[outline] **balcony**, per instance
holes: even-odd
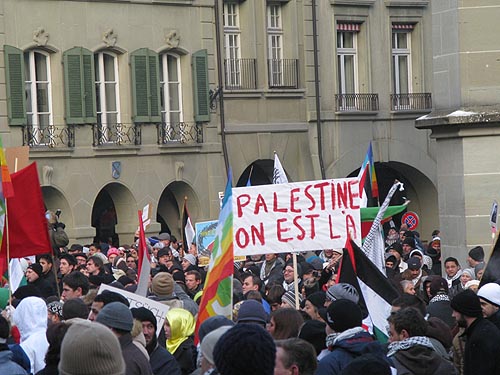
[[[23,146],[28,146],[32,148],[61,148],[74,147],[75,141],[74,126],[59,125],[37,126],[30,125],[22,127],[23,139]]]
[[[431,93],[407,93],[405,94],[391,94],[390,98],[391,102],[391,110],[396,112],[409,111],[431,111],[432,107],[432,98]]]
[[[268,59],[268,76],[269,88],[274,89],[299,89],[299,68],[298,63],[300,62],[296,59]]]
[[[256,66],[256,59],[224,59],[225,77],[225,90],[237,90],[256,89],[257,85]]]
[[[373,112],[379,110],[379,103],[378,94],[372,93],[368,94],[335,94],[335,106],[336,112]]]
[[[132,123],[127,124],[125,123],[108,124],[106,125],[97,123],[92,125],[93,135],[93,147],[100,146],[111,145],[115,146],[132,145],[141,145],[141,130],[139,125]]]
[[[157,125],[158,137],[158,144],[168,145],[181,144],[198,144],[203,142],[203,134],[201,125],[198,123],[193,123],[179,122],[177,123],[162,123]]]

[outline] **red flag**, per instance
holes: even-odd
[[[7,207],[7,211],[3,234],[2,247],[1,245],[0,257],[7,258],[7,243],[9,244],[10,254],[10,258],[16,258],[33,255],[51,253],[52,251],[50,243],[44,204],[38,176],[36,163],[33,163],[17,172],[10,175],[15,195],[6,199]]]

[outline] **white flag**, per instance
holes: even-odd
[[[273,184],[277,184],[288,183],[288,180],[277,154],[275,153],[274,161],[273,180]]]
[[[385,243],[383,233],[383,228],[381,222],[393,196],[398,187],[403,191],[403,184],[397,180],[393,185],[388,193],[373,222],[369,232],[363,243],[362,250],[373,263],[385,274],[385,260],[384,256],[385,250]]]

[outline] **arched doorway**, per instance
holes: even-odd
[[[250,182],[250,186],[265,185],[274,183],[273,182],[274,160],[268,159],[259,159],[250,164],[243,172],[240,176],[237,182],[236,187],[240,187],[247,186],[248,182]],[[289,179],[290,183],[292,181]]]
[[[158,203],[156,220],[161,226],[160,232],[167,232],[174,236],[181,241],[183,232],[181,228],[184,202],[187,202],[190,217],[194,224],[200,211],[200,207],[198,199],[195,192],[187,183],[180,181],[174,181],[165,188],[161,195]]]
[[[120,239],[120,235],[133,238],[133,234],[138,224],[137,205],[133,196],[129,190],[123,185],[116,183],[110,183],[103,188],[98,194],[94,202],[92,212],[91,225],[96,229],[96,234],[94,238],[94,242],[102,242],[118,246],[121,240],[125,240],[129,241],[129,238],[124,239]]]
[[[391,205],[402,205],[407,199],[410,200],[407,211],[415,211],[420,217],[419,225],[416,230],[420,233],[422,242],[429,238],[433,230],[439,227],[438,208],[438,197],[436,188],[430,179],[417,169],[409,165],[399,162],[392,161],[382,163],[378,162],[374,162],[379,191],[379,203],[382,204],[390,189],[396,179],[404,184],[404,191],[397,190],[391,200]],[[401,225],[401,218],[405,212],[393,217],[393,220],[397,228]],[[347,177],[356,177],[359,173],[359,168],[348,175]],[[389,222],[383,225],[386,232],[389,228]]]
[[[42,193],[45,206],[46,210],[50,210],[54,212],[60,210],[61,212],[59,220],[65,224],[68,232],[74,228],[74,223],[75,221],[73,217],[72,211],[66,198],[62,192],[51,186],[42,186]]]

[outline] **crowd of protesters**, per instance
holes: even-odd
[[[399,231],[391,227],[386,236],[386,272],[388,279],[400,293],[387,317],[388,342],[381,342],[366,326],[367,315],[361,307],[359,291],[353,285],[336,282],[343,249],[327,249],[298,254],[295,268],[290,254],[266,254],[247,257],[247,261],[235,263],[233,285],[233,320],[219,315],[209,318],[197,328],[196,321],[207,270],[199,265],[195,244],[186,249],[170,234],[164,233],[148,238],[148,250],[151,256],[151,272],[147,298],[169,306],[164,325],[159,329],[155,314],[145,307],[130,308],[129,302],[122,294],[107,290],[98,293],[101,285],[107,284],[132,293],[137,289],[138,252],[136,243],[114,247],[107,243],[77,244],[57,249],[55,257],[49,254],[20,260],[25,277],[5,307],[0,318],[0,374],[71,374],[238,375],[425,374],[500,374],[500,284],[490,283],[478,288],[484,267],[484,251],[480,246],[470,250],[466,265],[461,265],[456,258],[441,259],[440,233],[436,230],[426,245],[417,234],[402,226]],[[295,293],[295,279],[299,293]]]

